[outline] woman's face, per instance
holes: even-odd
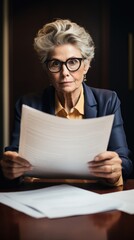
[[[50,72],[47,68],[47,72],[50,79],[51,83],[55,88],[57,92],[62,93],[72,93],[81,87],[82,81],[83,83],[84,76],[87,72],[89,67],[89,62],[86,61],[87,64],[86,65],[83,59],[81,62],[81,65],[79,69],[73,72],[69,71],[66,66],[67,65],[63,64],[60,71],[55,73]],[[80,50],[79,50],[74,46],[70,44],[66,44],[64,45],[58,46],[51,52],[50,59],[56,59],[63,62],[66,62],[67,59],[72,58],[82,58]]]

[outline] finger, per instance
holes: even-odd
[[[97,170],[93,171],[95,170],[92,171],[91,169],[90,173],[92,176],[100,178],[108,179],[119,178],[117,177],[121,176],[121,169],[119,169],[113,172],[109,172],[111,171],[109,170],[106,172],[95,171]]]
[[[102,173],[98,172],[92,173],[91,171],[91,175],[98,178],[105,179],[112,179],[119,178],[121,176],[121,172],[119,171],[120,172],[116,172],[109,174],[111,173]]]
[[[116,165],[117,164],[122,165],[122,160],[117,156],[115,156],[115,157],[111,159],[107,159],[95,161],[89,162],[87,163],[89,167],[100,167],[104,165]]]
[[[15,169],[8,168],[4,169],[3,172],[4,176],[9,179],[13,179],[21,176],[25,174],[24,173],[31,170],[31,167],[27,168],[27,167],[23,168],[18,168],[20,169],[16,168],[18,169],[13,168]]]
[[[115,152],[110,151],[106,151],[106,152],[101,153],[94,158],[94,161],[101,161],[107,159],[111,159],[115,157],[118,157],[118,154]]]
[[[5,152],[3,156],[3,160],[8,163],[11,164],[11,162],[13,162],[19,165],[28,167],[32,165],[26,160],[20,157],[18,153],[16,152],[6,151],[8,152]]]
[[[20,164],[15,162],[8,159],[4,159],[6,160],[1,160],[1,164],[2,168],[7,168],[11,169],[9,168],[15,169],[13,168],[17,169],[21,169],[22,167],[26,168],[31,166],[30,165],[28,166],[24,166]]]
[[[121,165],[115,166],[117,167],[112,169],[112,166],[110,165],[106,167],[106,165],[104,169],[104,167],[98,168],[90,168],[89,171],[92,176],[103,179],[103,178],[108,180],[109,178],[109,180],[118,179],[122,174],[122,170],[120,169],[122,169]]]
[[[89,167],[90,171],[94,172],[95,174],[95,172],[98,173],[106,173],[111,174],[111,173],[120,171],[122,168],[123,167],[119,164],[115,164],[111,165],[102,165],[98,167],[99,166],[93,166]]]

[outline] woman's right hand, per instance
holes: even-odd
[[[0,162],[2,171],[5,178],[12,180],[21,176],[26,172],[32,169],[32,167],[30,163],[26,160],[20,157],[18,153],[16,152],[10,151],[8,151],[4,153],[3,156],[2,160]]]

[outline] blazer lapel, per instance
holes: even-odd
[[[97,103],[94,96],[92,91],[91,88],[84,83],[83,82],[84,94],[85,100],[84,109],[85,115],[84,113],[84,118],[93,118],[97,117]]]
[[[55,90],[53,86],[51,86],[46,89],[45,90],[43,99],[44,101],[44,107],[43,111],[50,114],[55,115]]]

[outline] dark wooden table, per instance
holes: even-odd
[[[36,219],[0,203],[0,239],[3,240],[11,239],[16,240],[91,240],[134,240],[134,215],[130,215],[119,211],[111,211],[102,213],[86,215],[69,217],[56,219],[47,219],[49,218]],[[101,186],[97,183],[93,181],[89,181],[71,180],[65,180],[66,183],[96,192],[101,193],[113,192],[118,191],[126,190],[134,188],[134,179],[130,179],[125,182],[123,187],[118,187],[110,188],[105,186]],[[61,183],[62,181],[39,180],[37,179],[28,179],[21,185],[16,187],[0,189],[0,192],[7,191],[23,190],[34,189],[45,187]]]

